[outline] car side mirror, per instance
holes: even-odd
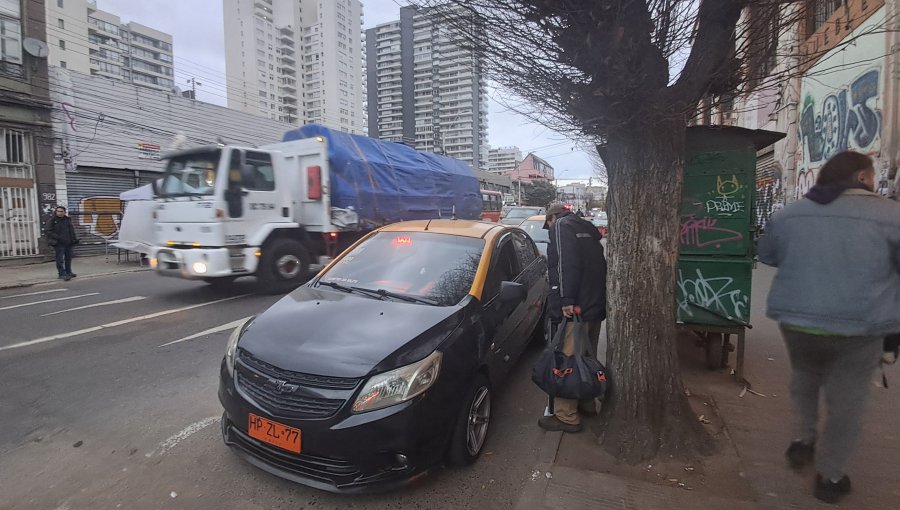
[[[523,284],[510,281],[503,281],[501,284],[498,296],[498,301],[505,304],[519,304],[527,298],[527,290]]]

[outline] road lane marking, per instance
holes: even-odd
[[[156,454],[161,456],[192,435],[217,422],[221,419],[221,416],[212,416],[191,424],[171,437],[160,443],[157,449],[144,455],[148,458]]]
[[[43,291],[20,294],[8,296],[0,296],[0,300],[5,299],[9,299],[21,297],[31,296],[45,294],[49,293],[64,292],[68,291],[68,289],[54,289],[48,290]]]
[[[0,351],[10,350],[39,344],[81,335],[131,323],[176,313],[232,300],[248,296],[252,294],[243,294],[204,303],[197,304],[179,308],[166,310],[128,319],[113,322],[98,326],[40,338],[0,347]]]
[[[182,338],[157,346],[160,347],[164,347],[212,334],[233,329],[241,325],[252,316],[250,316],[222,325]]]
[[[42,314],[41,317],[43,317],[62,313],[96,307],[130,302],[143,300],[147,297],[139,296],[132,297],[116,300],[92,304],[58,311],[52,312],[46,314]]]
[[[97,295],[99,294],[99,292],[91,293],[73,296],[51,299],[40,301],[7,306],[5,307],[0,307],[0,311],[41,304],[60,301],[68,300]]]

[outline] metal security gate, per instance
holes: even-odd
[[[753,222],[759,232],[763,230],[776,207],[776,204],[780,204],[783,198],[780,175],[776,174],[776,163],[773,150],[757,157],[756,176],[756,195],[753,210]]]
[[[14,129],[0,128],[0,194],[0,258],[9,258],[35,256],[39,254],[40,220],[34,178],[30,146],[30,138],[26,132]]]
[[[36,196],[34,187],[29,188],[19,187],[0,187],[0,258],[26,257],[38,255],[38,239],[40,235],[39,219]]]
[[[81,242],[74,248],[77,256],[105,254],[108,244],[117,240],[125,205],[119,198],[119,194],[136,187],[134,170],[123,170],[79,167],[78,171],[67,173],[69,212]]]

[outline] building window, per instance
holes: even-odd
[[[61,50],[65,50],[66,48],[65,40],[60,39],[59,42],[59,47]]]
[[[806,5],[807,18],[806,19],[806,37],[811,36],[831,18],[840,7],[841,9],[844,0],[807,0]]]
[[[67,62],[65,61],[60,61],[60,67],[63,68],[67,68]]]
[[[3,141],[5,145],[5,150],[1,154],[6,157],[3,162],[10,163],[26,163],[28,162],[25,150],[27,146],[25,142],[25,135],[23,132],[11,130],[5,130]]]
[[[65,29],[65,24],[64,20],[60,18],[59,20],[58,18],[58,27],[61,29]]]
[[[64,0],[57,0],[58,9],[59,8],[64,8]]]
[[[18,64],[22,64],[21,41],[21,33],[20,22],[18,18],[18,2],[16,2],[15,8],[16,18],[7,17],[6,15],[0,15],[0,60],[7,62]],[[10,13],[12,8],[2,4],[2,8],[1,12],[4,14]]]

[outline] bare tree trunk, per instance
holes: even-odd
[[[712,452],[712,444],[687,402],[679,367],[676,342],[675,283],[679,245],[679,224],[678,211],[682,188],[686,130],[682,119],[656,124],[652,129],[611,136],[602,153],[610,178],[609,199],[610,222],[609,255],[609,310],[607,362],[612,386],[602,409],[605,427],[601,441],[607,451],[626,462],[635,463],[665,454],[688,459]]]

